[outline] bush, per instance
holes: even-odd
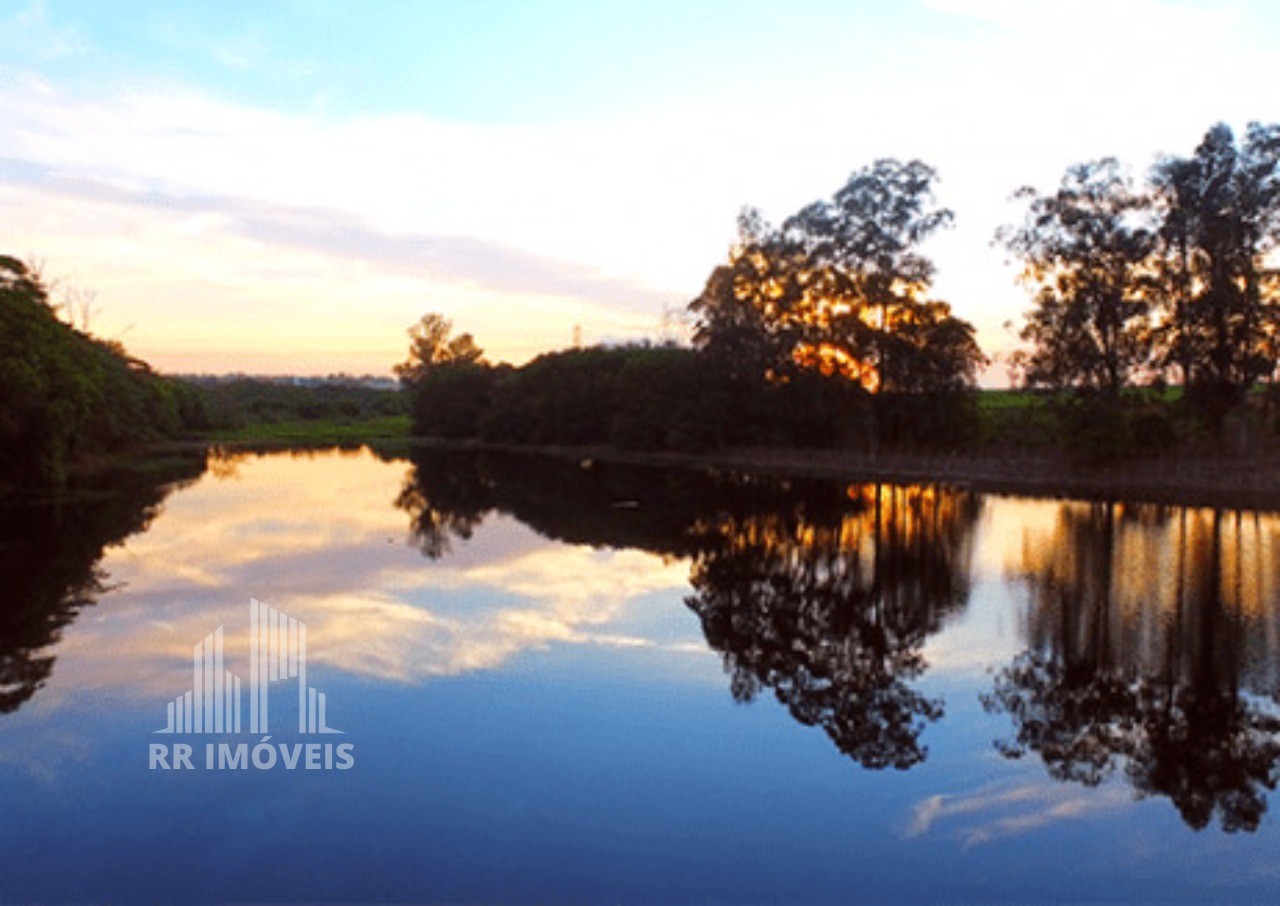
[[[805,372],[779,384],[726,375],[707,355],[675,346],[636,345],[612,348],[599,347],[544,354],[519,369],[495,369],[473,363],[456,372],[453,366],[438,366],[412,386],[415,432],[456,438],[472,431],[487,440],[514,444],[612,445],[622,449],[695,451],[735,445],[835,446],[862,435],[869,429],[868,395],[850,381]],[[452,414],[465,408],[465,417]]]
[[[252,423],[272,423],[286,421],[359,421],[406,413],[407,395],[398,389],[378,389],[337,378],[300,386],[286,381],[239,377],[231,380],[198,379],[197,392],[202,400],[202,427],[235,430]]]
[[[474,437],[478,433],[481,417],[489,410],[491,393],[495,376],[494,371],[486,366],[472,363],[439,365],[427,371],[416,381],[411,392],[411,410],[413,430],[416,434],[458,438]]]
[[[1089,461],[1103,461],[1122,457],[1135,451],[1132,421],[1125,409],[1123,400],[1099,395],[1078,393],[1056,398],[1051,404],[1059,447],[1073,458]]]

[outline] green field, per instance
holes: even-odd
[[[409,436],[410,421],[408,415],[386,415],[365,419],[302,419],[253,423],[238,428],[213,431],[204,436],[209,440],[216,442],[330,444],[404,438]]]

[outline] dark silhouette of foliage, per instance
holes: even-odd
[[[145,530],[176,481],[191,481],[203,471],[205,464],[203,453],[174,460],[163,470],[99,473],[92,484],[71,488],[77,493],[56,501],[15,503],[0,506],[0,588],[5,589],[0,611],[0,714],[15,711],[36,693],[52,673],[56,659],[52,651],[64,629],[104,591],[103,577],[97,566],[106,548],[132,534]]]
[[[736,383],[753,385],[761,381],[779,381],[797,373],[795,353],[805,341],[804,319],[809,285],[817,276],[802,244],[795,237],[769,227],[757,210],[744,209],[738,217],[738,237],[727,262],[713,270],[701,294],[688,305],[695,318],[694,345],[713,362],[717,371]]]
[[[952,212],[932,206],[933,171],[920,162],[880,161],[855,173],[832,198],[809,205],[775,229],[749,208],[739,218],[739,236],[727,263],[715,269],[690,309],[696,319],[695,346],[727,377],[743,386],[782,385],[802,375],[818,375],[856,385],[883,398],[861,427],[869,435],[877,428],[889,442],[954,440],[968,431],[965,399],[984,360],[969,323],[953,316],[949,304],[927,298],[934,268],[919,246],[927,237],[950,222]],[[925,408],[948,429],[931,432],[917,416]],[[845,439],[832,436],[828,445]],[[915,401],[930,397],[926,406]]]
[[[916,160],[908,163],[885,159],[856,172],[832,198],[812,203],[775,229],[749,208],[739,218],[739,237],[727,263],[714,270],[702,294],[689,305],[696,318],[695,344],[738,376],[782,380],[804,368],[853,379],[873,392],[942,393],[968,390],[983,359],[974,339],[972,325],[954,317],[946,303],[927,299],[935,268],[919,247],[928,236],[951,222],[951,211],[931,206],[934,171]]]
[[[1178,368],[1193,400],[1215,428],[1258,379],[1273,375],[1276,367],[1275,337],[1280,327],[1280,277],[1266,259],[1280,241],[1280,125],[1250,124],[1241,143],[1224,123],[1212,127],[1190,158],[1170,157],[1159,162],[1152,173],[1161,212],[1162,268],[1165,282],[1166,310],[1159,334],[1164,364]]]
[[[0,484],[31,488],[58,485],[65,481],[67,466],[75,458],[115,451],[205,425],[204,402],[198,390],[187,383],[154,375],[146,364],[130,356],[118,343],[99,341],[59,320],[39,275],[13,257],[0,256]]]
[[[1280,278],[1267,259],[1280,242],[1280,127],[1252,123],[1240,143],[1226,125],[1213,126],[1190,157],[1164,157],[1154,168],[1147,186],[1137,189],[1112,158],[1070,167],[1056,194],[1040,196],[1029,188],[1018,193],[1030,203],[1022,226],[1003,229],[997,237],[1024,261],[1022,279],[1036,296],[1021,337],[1032,346],[1013,357],[1024,384],[1075,394],[1056,407],[1058,441],[1070,452],[1086,451],[1096,459],[1166,446],[1182,434],[1194,436],[1204,427],[1220,440],[1229,413],[1249,421],[1246,398],[1257,381],[1274,377],[1280,352]],[[1176,376],[1186,390],[1179,405],[1154,406],[1123,392],[1145,377],[1160,386]]]
[[[606,444],[617,405],[616,391],[619,374],[628,362],[628,350],[592,347],[544,354],[508,374],[494,387],[493,407],[481,423],[481,431],[486,438],[520,443],[585,444]]]
[[[407,385],[413,385],[432,370],[441,366],[483,364],[483,353],[468,332],[455,337],[451,336],[453,322],[438,313],[427,313],[407,331],[411,339],[409,355],[406,361],[395,366],[395,374]]]
[[[634,450],[699,450],[738,445],[826,446],[960,442],[976,435],[976,412],[970,395],[982,357],[971,325],[953,315],[948,304],[928,298],[934,265],[920,251],[921,242],[951,221],[951,213],[932,204],[933,170],[919,162],[880,161],[855,173],[832,198],[810,205],[775,230],[749,208],[739,218],[739,238],[726,263],[713,271],[702,294],[689,305],[696,318],[693,350],[651,345],[573,349],[545,354],[518,368],[488,368],[469,335],[450,339],[451,324],[438,315],[427,315],[413,330],[410,357],[396,369],[412,393],[415,433],[520,444],[607,445]]]
[[[417,434],[457,438],[472,437],[477,434],[481,420],[490,406],[489,395],[495,381],[495,375],[469,333],[451,337],[452,323],[439,314],[427,313],[408,332],[412,340],[408,358],[394,369],[409,393],[413,430]]]
[[[543,354],[520,368],[486,369],[483,375],[469,365],[468,381],[441,379],[438,385],[449,388],[450,398],[434,401],[432,377],[423,378],[415,392],[423,407],[414,424],[421,433],[465,437],[463,430],[450,434],[439,422],[439,414],[462,406],[475,414],[475,432],[488,441],[518,444],[569,445],[610,445],[623,450],[702,450],[742,444],[828,445],[848,436],[865,413],[865,394],[847,381],[829,381],[818,375],[800,375],[785,384],[738,380],[721,372],[711,360],[685,347],[637,345],[575,349]],[[434,422],[425,417],[432,409],[438,414]],[[460,371],[446,366],[440,374]]]
[[[946,615],[964,606],[968,596],[968,545],[978,508],[976,498],[930,488],[877,486],[860,489],[853,506],[834,513],[831,521],[811,522],[795,511],[703,522],[691,579],[696,594],[685,602],[700,618],[709,644],[723,653],[735,700],[747,703],[768,687],[800,723],[822,726],[840,750],[865,768],[910,768],[928,757],[920,737],[926,725],[942,717],[942,703],[924,696],[910,685],[927,667],[921,651],[927,636],[939,629]]]
[[[709,643],[723,654],[736,700],[747,702],[769,687],[799,722],[822,726],[841,750],[866,768],[910,768],[928,754],[919,737],[927,724],[942,717],[941,704],[911,686],[926,668],[921,646],[968,598],[970,538],[980,512],[977,496],[929,487],[846,487],[836,483],[605,464],[584,465],[554,458],[415,449],[414,466],[396,503],[406,511],[425,555],[434,560],[450,553],[454,541],[467,539],[489,512],[509,513],[542,534],[567,543],[639,548],[663,555],[690,558],[694,595],[685,602],[700,618]]]
[[[1028,186],[1017,193],[1029,206],[1022,226],[1002,230],[1000,238],[1023,262],[1022,280],[1034,293],[1035,305],[1020,336],[1033,347],[1017,361],[1028,386],[1089,389],[1116,398],[1152,358],[1148,317],[1155,288],[1151,267],[1155,238],[1149,220],[1150,200],[1138,192],[1113,158],[1071,166],[1054,195],[1040,195]]]
[[[489,410],[491,393],[498,379],[498,371],[483,364],[471,363],[452,363],[438,366],[419,377],[410,390],[410,407],[413,429],[416,433],[447,438],[468,438],[477,436],[482,419]]]
[[[432,560],[438,560],[452,551],[452,539],[468,540],[491,508],[487,484],[480,478],[475,458],[438,451],[413,451],[415,466],[406,477],[394,504],[410,516],[412,533],[424,555]]]

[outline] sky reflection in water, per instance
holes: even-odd
[[[993,497],[929,487],[847,486],[426,453],[405,459],[332,451],[215,459],[182,488],[132,487],[113,503],[3,513],[0,571],[10,599],[0,641],[0,791],[12,817],[0,832],[0,897],[247,898],[811,899],[1029,896],[1072,899],[1266,896],[1279,890],[1267,796],[1276,776],[1280,541],[1275,516]],[[191,646],[222,624],[229,669],[247,677],[249,595],[307,622],[311,681],[329,694],[329,721],[356,745],[357,768],[345,773],[148,772],[146,755],[169,699],[191,686]]]

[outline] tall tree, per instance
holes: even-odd
[[[767,377],[783,376],[797,368],[851,377],[873,392],[915,392],[971,385],[983,358],[968,323],[954,317],[948,305],[928,298],[934,267],[919,247],[929,236],[952,221],[951,211],[933,204],[934,171],[921,162],[884,159],[858,171],[831,197],[807,206],[775,229],[750,210],[740,218],[739,241],[726,264],[716,270],[691,308],[697,319],[696,345],[711,352],[732,351],[754,367],[762,360]]]
[[[427,313],[408,331],[411,341],[409,354],[406,361],[395,366],[395,372],[404,384],[414,384],[435,367],[447,365],[483,364],[483,352],[476,344],[470,333],[464,333],[452,338],[452,322],[439,313]]]
[[[1280,327],[1280,278],[1267,259],[1280,243],[1280,125],[1249,124],[1243,142],[1238,142],[1229,127],[1221,123],[1211,128],[1190,158],[1169,157],[1156,164],[1152,178],[1163,215],[1160,232],[1167,311],[1159,332],[1163,362],[1179,368],[1191,394],[1199,400],[1212,421],[1218,422],[1257,379],[1272,375],[1276,367],[1274,339]]]
[[[809,294],[805,321],[813,328],[810,345],[854,366],[863,384],[874,391],[911,390],[911,370],[894,361],[895,347],[900,346],[899,327],[922,320],[934,271],[933,262],[920,251],[921,242],[953,221],[952,211],[934,205],[935,171],[921,162],[883,159],[854,173],[833,198],[811,204],[783,224],[783,234],[794,234],[821,275]],[[934,303],[933,312],[951,317],[944,303]]]
[[[1055,193],[1043,195],[1026,186],[1016,194],[1029,205],[1022,225],[1001,230],[997,238],[1024,262],[1020,280],[1034,292],[1034,304],[1021,335],[1033,347],[1019,359],[1024,379],[1029,385],[1096,390],[1114,398],[1149,362],[1148,326],[1155,285],[1150,272],[1155,233],[1149,223],[1149,199],[1136,190],[1115,159],[1108,158],[1069,167]]]
[[[410,395],[410,411],[414,433],[452,437],[468,437],[477,434],[481,416],[488,408],[490,395],[496,374],[484,361],[483,353],[468,332],[451,337],[452,323],[437,313],[427,313],[408,331],[411,341],[408,358],[394,369]]]

